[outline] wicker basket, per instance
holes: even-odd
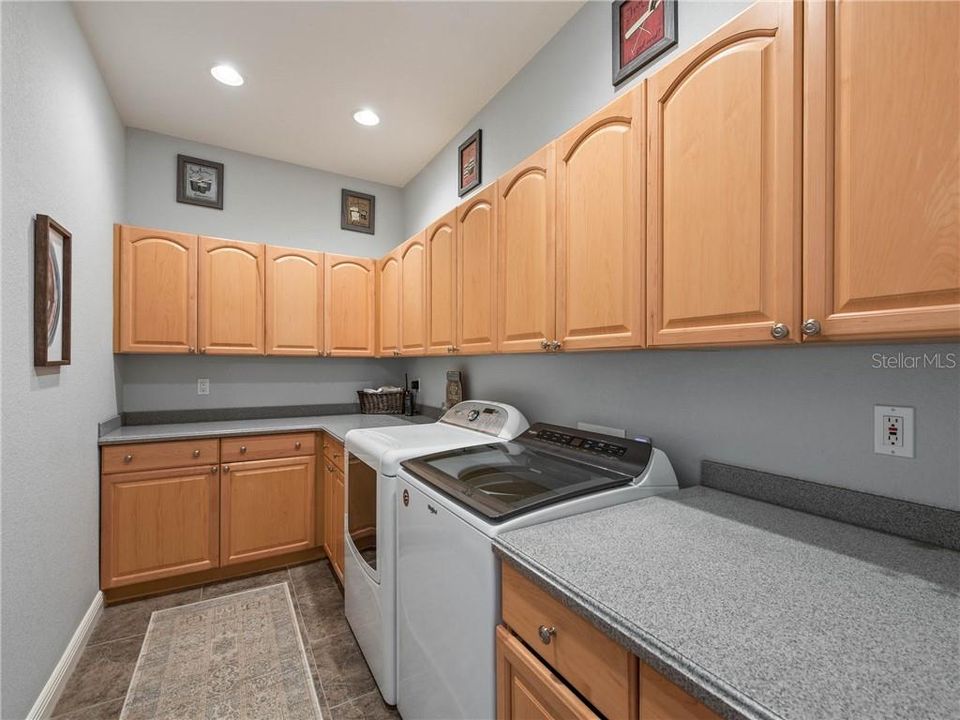
[[[357,391],[360,407],[361,414],[395,414],[399,415],[403,413],[404,398],[407,391],[401,390],[378,393],[372,393],[361,391]]]

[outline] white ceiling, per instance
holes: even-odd
[[[97,59],[125,125],[402,187],[508,82],[581,6],[583,2],[394,2],[80,2],[75,11]],[[246,77],[243,87],[222,86],[209,75],[211,65],[230,62]],[[381,125],[371,128],[360,127],[351,119],[354,110],[369,106],[381,116]]]

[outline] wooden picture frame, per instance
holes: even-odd
[[[341,229],[369,234],[375,234],[375,195],[345,189],[341,190]]]
[[[55,367],[71,364],[71,309],[72,287],[71,277],[72,259],[72,233],[47,215],[37,214],[34,226],[34,367]]]
[[[678,43],[678,0],[612,0],[612,33],[613,85],[616,87]],[[640,32],[644,32],[644,24],[649,21],[655,22],[657,35],[652,42],[624,63],[624,43],[628,42]],[[625,14],[638,17],[629,27],[623,27],[622,19]]]
[[[224,199],[224,165],[221,163],[178,154],[177,159],[177,202],[222,210]]]
[[[482,159],[482,130],[479,129],[458,146],[458,163],[457,170],[458,180],[458,197],[463,196],[481,185]]]

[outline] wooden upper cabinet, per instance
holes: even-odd
[[[423,355],[426,349],[427,333],[427,256],[425,242],[425,234],[421,232],[404,243],[399,249],[400,267],[400,352],[406,355]]]
[[[376,285],[375,261],[371,259],[326,253],[325,257],[324,300],[326,352],[333,356],[370,357],[375,355],[376,337],[375,307]]]
[[[497,189],[495,183],[477,193],[457,209],[457,247],[456,251],[457,297],[457,331],[455,345],[460,353],[467,354],[494,353],[497,348],[497,213]]]
[[[323,285],[323,255],[318,252],[270,246],[266,246],[265,286],[266,290],[265,311],[266,355],[315,356],[323,351],[322,321]]]
[[[454,350],[456,346],[456,320],[457,272],[456,268],[457,232],[456,209],[448,213],[428,227],[426,231],[427,265],[428,271],[427,298],[427,317],[428,339],[426,350],[428,354],[445,354]]]
[[[498,345],[500,352],[524,352],[543,351],[545,343],[555,340],[555,144],[551,143],[499,178],[497,184],[498,200]]]
[[[850,2],[806,3],[805,60],[804,316],[823,328],[809,339],[868,339],[951,336],[960,335],[960,41],[960,2]],[[910,53],[890,53],[889,41],[892,37]]]
[[[389,356],[396,355],[399,350],[401,286],[400,288],[401,267],[398,248],[377,261],[378,303],[378,356]]]
[[[612,347],[636,347],[642,345],[644,334],[644,226],[643,202],[644,168],[644,85],[640,84],[570,130],[557,141],[556,308],[556,338],[566,350]]]
[[[259,355],[264,354],[264,245],[200,236],[198,331],[200,352],[208,354]]]
[[[752,6],[648,79],[647,236],[647,279],[648,345],[787,342],[799,340],[800,288],[801,77],[800,38],[802,3],[762,2]],[[780,322],[788,331],[786,338],[774,339]]]
[[[197,269],[198,237],[194,235],[129,226],[115,227],[115,350],[120,352],[155,353],[193,353],[197,345]]]

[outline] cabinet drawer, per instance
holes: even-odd
[[[574,613],[524,577],[506,563],[502,563],[502,613],[504,622],[546,662],[604,715],[612,720],[638,717],[638,671],[636,658],[585,620]],[[554,629],[546,644],[540,637],[540,628]]]
[[[343,443],[332,436],[328,433],[323,433],[323,454],[337,466],[342,471],[344,468],[344,456],[345,452]]]
[[[221,440],[221,463],[233,462],[311,455],[315,454],[315,433],[297,433],[293,434],[279,434],[225,438]]]
[[[219,441],[215,439],[196,440],[103,446],[102,451],[102,472],[105,474],[212,464],[218,464]]]

